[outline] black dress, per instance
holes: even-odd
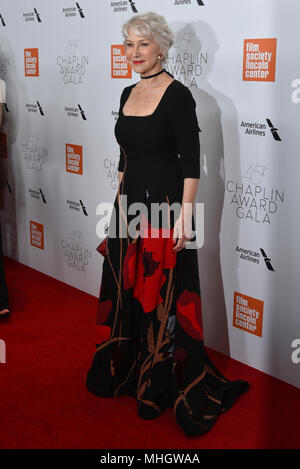
[[[183,249],[175,254],[173,250],[172,232],[177,217],[171,209],[173,203],[182,201],[184,178],[200,178],[200,155],[199,130],[195,108],[196,104],[190,90],[179,81],[172,80],[153,114],[146,116],[124,116],[122,109],[134,85],[125,87],[121,96],[119,115],[115,128],[115,135],[121,149],[118,169],[124,173],[114,204],[115,217],[111,217],[108,235],[97,249],[104,257],[97,322],[96,352],[87,375],[87,387],[92,393],[102,397],[114,397],[125,393],[136,397],[139,416],[149,420],[160,415],[167,407],[173,407],[175,418],[187,436],[198,435],[210,430],[219,415],[229,409],[239,395],[248,389],[248,383],[242,380],[230,381],[218,371],[208,357],[203,345],[200,290],[197,254],[196,249]],[[154,220],[150,214],[151,204],[156,203],[165,203],[169,214],[167,227],[164,216]],[[133,214],[126,210],[135,202],[143,202],[145,209]],[[137,219],[136,231],[129,230],[129,223]],[[145,235],[147,227],[154,230]]]

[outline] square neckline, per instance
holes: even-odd
[[[131,115],[126,115],[123,113],[123,109],[127,101],[128,100],[132,90],[137,84],[138,83],[134,84],[134,85],[130,91],[130,92],[125,101],[121,109],[121,113],[123,117],[136,118],[144,118],[153,116],[156,112],[161,104],[167,92],[170,87],[176,80],[177,79],[173,79],[173,81],[171,81],[165,90],[153,113],[152,113],[148,115],[139,116]]]

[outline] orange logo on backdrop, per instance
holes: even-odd
[[[264,302],[255,298],[244,295],[240,293],[234,292],[234,298],[233,321],[233,326],[241,329],[251,333],[260,337],[262,336],[263,314],[263,308]]]
[[[82,153],[82,146],[68,143],[66,145],[66,171],[69,172],[77,174],[83,174]]]
[[[5,158],[7,158],[7,135],[3,133],[0,133],[0,157]]]
[[[34,48],[32,49],[24,49],[25,69],[25,76],[39,76],[39,65],[38,48]]]
[[[277,38],[269,38],[267,39],[248,39],[244,40],[243,76],[243,80],[248,81],[275,81],[276,55],[276,50]]]
[[[130,66],[126,60],[125,53],[125,48],[123,44],[121,45],[111,45],[111,78],[132,78],[132,70]]]
[[[30,221],[30,243],[32,246],[40,248],[40,249],[44,250],[44,227],[42,224],[32,221]]]

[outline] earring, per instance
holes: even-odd
[[[160,55],[158,55],[158,59],[162,59],[162,56]]]

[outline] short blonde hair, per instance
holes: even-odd
[[[135,34],[146,37],[152,40],[158,44],[165,58],[167,54],[169,49],[174,42],[174,37],[172,32],[163,16],[153,12],[149,12],[136,15],[132,17],[123,25],[122,29],[122,33],[124,37],[123,43],[125,44],[130,30],[131,28]]]

